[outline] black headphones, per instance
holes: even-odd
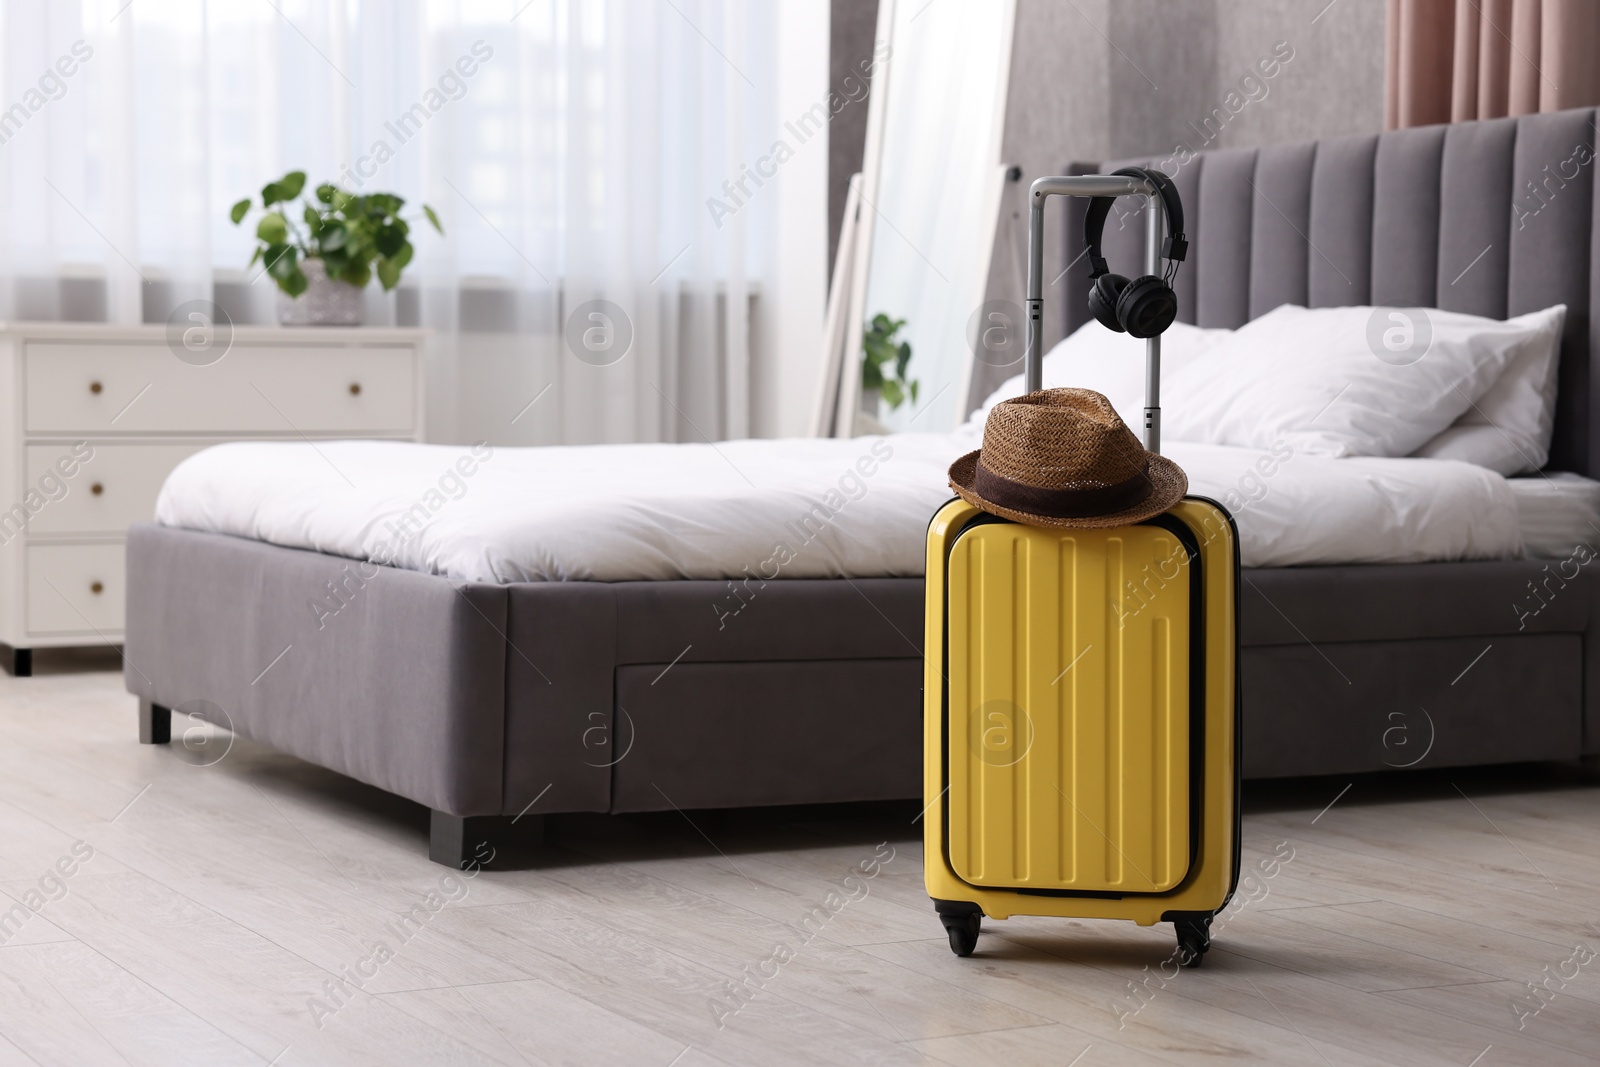
[[[1153,169],[1130,167],[1116,170],[1114,175],[1144,178],[1153,183],[1164,204],[1166,235],[1161,254],[1170,263],[1164,276],[1146,275],[1132,280],[1110,272],[1101,247],[1104,226],[1115,197],[1092,197],[1085,217],[1084,236],[1091,263],[1091,288],[1088,299],[1089,310],[1096,320],[1109,329],[1141,338],[1157,336],[1173,323],[1177,310],[1177,300],[1170,283],[1187,252],[1181,201],[1175,186],[1166,175]]]

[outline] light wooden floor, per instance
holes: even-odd
[[[175,749],[136,745],[132,702],[108,662],[41,658],[38,678],[0,678],[0,894],[40,908],[0,930],[0,1064],[642,1064],[1191,1064],[1593,1064],[1600,1060],[1600,963],[1573,948],[1600,945],[1600,782],[1561,767],[1376,779],[1251,788],[1245,828],[1248,901],[1231,910],[1203,969],[1163,978],[1171,927],[1031,919],[988,924],[972,959],[952,956],[922,888],[915,804],[850,810],[577,818],[558,823],[550,850],[527,868],[450,885],[425,857],[425,811],[242,741],[215,767],[189,766]],[[434,893],[441,906],[403,943],[396,918]],[[894,853],[875,878],[844,882],[885,840]],[[344,1005],[310,1006],[341,975],[360,977]],[[799,923],[833,893],[836,910],[808,941]],[[1547,977],[1554,996],[1530,1001],[1525,983]],[[1514,1001],[1544,1007],[1517,1027]],[[1269,878],[1258,865],[1293,851]]]

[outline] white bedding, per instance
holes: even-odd
[[[1562,560],[1573,555],[1579,545],[1588,546],[1591,552],[1600,541],[1600,483],[1567,471],[1508,479],[1518,508],[1519,523],[1527,557]]]
[[[925,529],[932,512],[950,496],[945,471],[955,457],[977,447],[979,437],[972,431],[845,440],[770,440],[696,444],[477,449],[364,441],[224,444],[190,457],[171,474],[159,497],[156,518],[164,524],[381,562],[458,579],[488,582],[762,577],[915,576],[922,574]],[[1513,557],[1522,552],[1516,503],[1506,479],[1477,466],[1445,460],[1325,457],[1175,442],[1165,451],[1189,473],[1191,492],[1221,499],[1236,514],[1245,566]]]

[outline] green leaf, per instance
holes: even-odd
[[[897,409],[904,401],[904,394],[901,386],[898,382],[890,380],[884,382],[881,388],[882,399],[887,403],[891,411]]]
[[[334,195],[337,191],[337,187],[330,183],[322,183],[315,188],[315,196],[318,201],[325,204],[331,204],[334,199]]]
[[[267,272],[281,284],[291,274],[298,271],[298,251],[294,246],[284,243],[268,244],[263,256]]]
[[[862,387],[866,390],[881,389],[885,380],[878,366],[870,361],[862,363]]]
[[[256,234],[258,238],[269,245],[282,243],[286,240],[288,232],[287,223],[283,215],[275,211],[265,214],[258,224]]]
[[[394,260],[402,269],[409,264],[414,254],[414,247],[407,241],[401,248],[397,254],[388,258]]]
[[[371,270],[365,262],[352,262],[343,274],[344,279],[359,288],[363,288],[369,283],[371,276]]]
[[[267,207],[283,199],[279,192],[278,187],[276,182],[268,182],[261,190],[263,206]]]
[[[291,244],[276,244],[268,247],[265,256],[268,272],[284,292],[291,296],[297,296],[304,292],[308,284],[306,277],[299,265],[299,251]]]
[[[303,214],[303,218],[314,236],[323,224],[323,220],[321,215],[315,208],[308,204],[304,207]]]
[[[260,260],[263,254],[263,246],[257,245],[249,262],[247,268],[254,266],[257,261]]]
[[[399,283],[402,267],[398,262],[387,257],[380,257],[377,262],[377,275],[384,290],[388,291],[393,289]]]
[[[232,223],[236,225],[240,223],[248,212],[252,202],[250,198],[246,198],[239,201],[233,205],[230,211],[230,218]]]
[[[347,242],[348,232],[344,224],[336,219],[330,219],[324,223],[321,231],[318,235],[320,252],[326,253],[343,249]]]
[[[425,215],[437,232],[442,236],[444,232],[442,226],[434,210],[429,205],[423,205],[422,209]]]
[[[303,171],[292,171],[287,174],[275,184],[281,195],[281,200],[292,200],[299,196],[305,184],[306,176]]]
[[[919,388],[920,383],[914,380],[909,383],[911,401],[915,404],[918,398]]]
[[[359,218],[346,216],[343,220],[343,227],[345,231],[345,246],[352,254],[356,254],[357,250],[371,244],[371,228],[365,221]]]
[[[385,225],[377,231],[374,242],[379,253],[384,256],[395,255],[406,242],[406,231],[394,225]]]

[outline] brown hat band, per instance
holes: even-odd
[[[983,465],[980,455],[973,478],[973,488],[981,497],[1001,506],[1040,515],[1061,518],[1079,518],[1118,513],[1136,507],[1151,495],[1154,485],[1147,473],[1147,463],[1134,477],[1122,482],[1097,488],[1075,489],[1051,489],[1028,485],[995,473]]]

